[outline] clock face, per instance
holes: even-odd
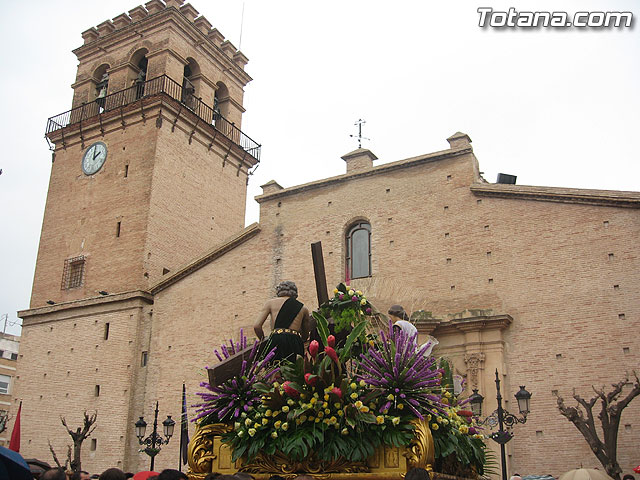
[[[94,142],[85,152],[82,161],[82,170],[87,175],[92,175],[99,171],[106,159],[107,155],[107,146],[102,142]]]

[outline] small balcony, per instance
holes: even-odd
[[[113,93],[49,118],[47,122],[45,136],[49,139],[49,135],[70,126],[78,124],[82,134],[82,123],[97,116],[102,129],[102,116],[111,112],[122,112],[125,107],[139,103],[144,114],[144,101],[153,97],[165,96],[180,104],[180,109],[185,108],[197,116],[198,120],[210,125],[249,155],[259,162],[261,146],[224,117],[216,110],[194,95],[192,89],[185,88],[167,76],[163,75],[147,81],[138,83],[128,88]],[[61,136],[64,143],[64,130]]]

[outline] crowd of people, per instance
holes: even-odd
[[[117,468],[109,468],[99,475],[96,474],[92,475],[85,471],[74,472],[69,479],[64,469],[60,468],[53,468],[41,474],[38,480],[89,480],[93,479],[104,480],[189,480],[186,474],[177,470],[171,469],[166,469],[160,472],[146,471],[135,473],[126,473]],[[240,471],[232,475],[230,474],[223,474],[214,472],[207,475],[204,480],[254,480],[254,476],[246,472]],[[422,468],[413,468],[406,473],[405,480],[431,480],[429,472]],[[302,474],[295,477],[293,480],[315,480],[311,475]],[[285,480],[284,476],[276,475],[272,475],[268,480]]]

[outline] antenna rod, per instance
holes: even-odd
[[[245,3],[243,0],[242,9],[241,19],[240,36],[239,41],[238,50],[241,50],[241,46],[243,30],[243,25],[244,13]]]

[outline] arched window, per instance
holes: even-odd
[[[348,279],[368,277],[371,276],[371,227],[369,223],[362,221],[354,224],[348,229],[346,237],[346,276]]]
[[[194,83],[194,78],[200,74],[200,70],[199,66],[195,60],[191,58],[187,58],[188,63],[185,65],[183,73],[182,92],[182,102],[188,107],[193,109],[194,107],[196,95],[196,87]]]

